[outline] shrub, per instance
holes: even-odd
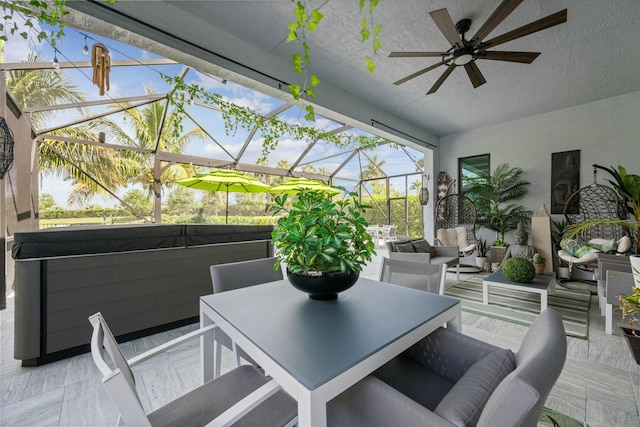
[[[503,264],[502,269],[504,276],[511,281],[522,283],[530,283],[535,276],[535,269],[532,262],[525,258],[517,257],[513,257],[507,259]]]

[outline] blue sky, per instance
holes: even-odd
[[[69,69],[64,71],[79,87],[89,100],[145,95],[145,86],[151,86],[160,94],[168,90],[168,85],[160,76],[160,72],[170,75],[177,75],[183,69],[183,65],[148,66],[112,68],[110,79],[111,87],[104,97],[100,97],[98,89],[91,81],[91,69]],[[57,44],[59,62],[89,61],[89,57],[82,54],[85,42],[91,52],[92,43],[100,42],[108,47],[112,61],[134,59],[152,59],[161,57],[145,51],[105,38],[66,27],[64,36]],[[260,113],[266,113],[281,105],[283,101],[229,82],[224,84],[192,69],[186,77],[187,82],[193,81],[239,105],[249,107]],[[226,135],[219,112],[195,106],[189,106],[185,109],[190,114],[233,155],[237,153],[249,132],[239,128],[235,135]],[[51,61],[54,56],[54,49],[46,43],[37,46],[19,37],[9,37],[4,50],[6,63],[24,61],[30,51],[39,52],[43,61]],[[385,147],[372,152],[385,161],[383,168],[388,175],[410,173],[416,169],[401,150]],[[307,146],[307,142],[283,137],[276,150],[268,156],[269,165],[274,166],[283,158],[293,163]],[[43,176],[40,188],[41,193],[51,193],[59,206],[66,206],[71,184],[59,177]],[[212,141],[208,140],[191,144],[184,150],[185,154],[218,159],[229,159],[228,155]],[[332,144],[320,143],[313,148],[305,161],[327,157],[345,150]],[[256,134],[241,160],[244,163],[255,163],[261,153],[261,135]],[[303,114],[296,106],[279,115],[281,120],[293,123],[301,123]],[[357,157],[342,171],[339,175],[357,179],[359,173]],[[343,155],[315,165],[331,171],[343,161]],[[324,117],[317,117],[316,125],[324,129],[332,129],[341,125]],[[58,124],[76,120],[79,116],[75,111],[69,110],[57,118]],[[114,198],[104,199],[97,197],[91,203],[107,206],[118,205]],[[104,107],[93,107],[90,114],[108,110]],[[196,126],[187,119],[184,123],[186,131]],[[415,158],[421,158],[421,152],[409,149]],[[116,115],[114,119],[126,127]],[[128,190],[123,189],[117,193],[121,195]],[[353,129],[352,133],[365,133]]]

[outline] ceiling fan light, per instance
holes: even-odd
[[[453,61],[455,65],[460,66],[465,65],[472,61],[473,59],[473,55],[468,53],[466,53],[456,57]]]

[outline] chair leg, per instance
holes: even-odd
[[[222,344],[217,340],[215,340],[214,345],[214,378],[218,378],[219,377],[221,373],[222,353]]]
[[[457,281],[460,281],[460,263],[458,263],[456,267],[456,273]]]
[[[605,323],[605,333],[611,335],[612,335],[613,311],[613,305],[611,304],[607,304],[606,306]]]
[[[240,367],[241,365],[241,359],[237,344],[234,342],[233,341],[232,348],[233,346],[233,350],[236,360],[236,367]]]

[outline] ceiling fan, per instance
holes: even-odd
[[[503,0],[493,13],[469,41],[465,39],[465,35],[471,26],[471,19],[463,19],[454,25],[452,20],[446,8],[428,12],[446,39],[451,43],[452,47],[445,52],[391,52],[389,57],[442,57],[441,61],[395,82],[394,85],[399,85],[443,65],[447,67],[444,72],[431,87],[427,94],[435,93],[452,72],[459,66],[463,66],[475,89],[487,82],[475,62],[480,59],[523,63],[531,64],[541,52],[495,51],[487,50],[512,40],[567,22],[567,9],[558,12],[486,41],[482,40],[495,29],[523,0]]]

